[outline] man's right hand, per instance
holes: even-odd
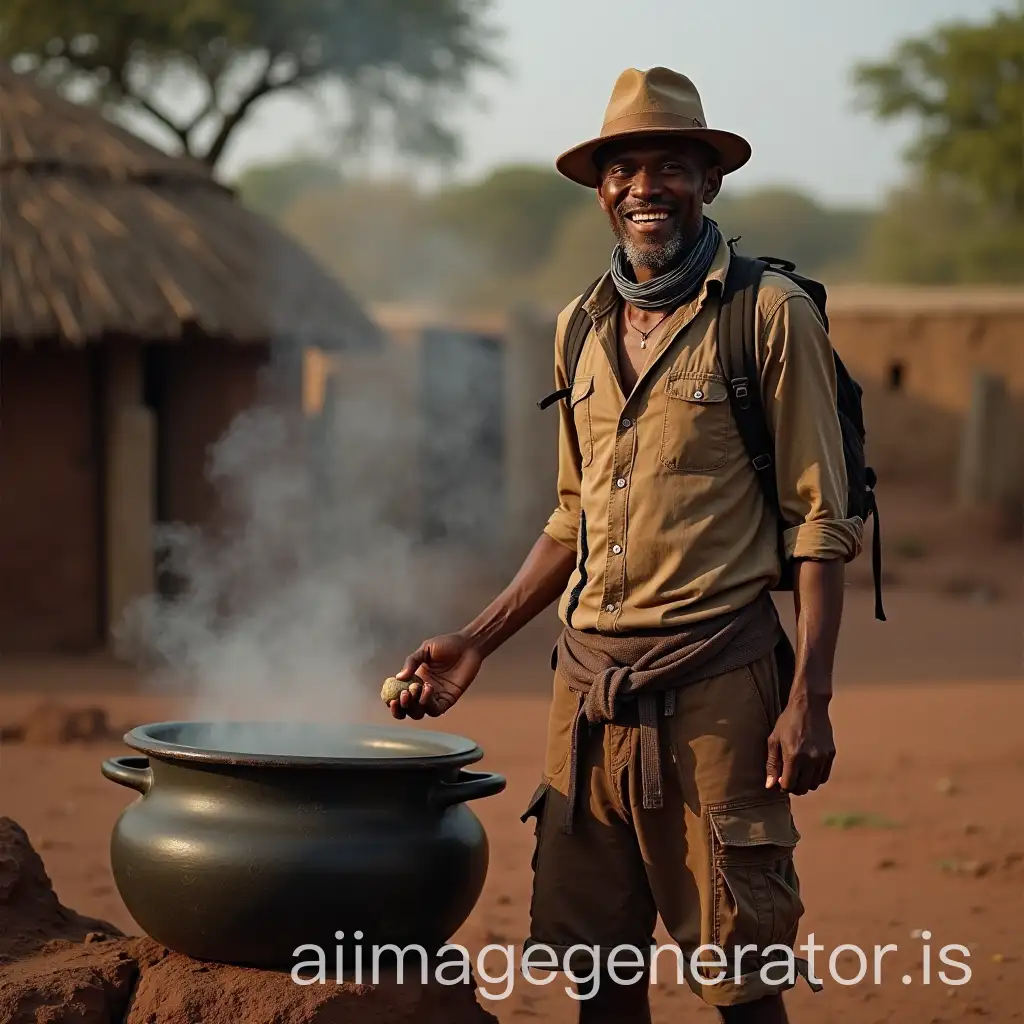
[[[564,590],[575,566],[576,552],[542,533],[514,579],[496,599],[462,630],[428,640],[409,656],[395,679],[414,687],[402,691],[400,697],[388,704],[394,718],[420,719],[426,715],[437,717],[449,710],[473,682],[485,658],[556,599]]]
[[[462,633],[450,633],[428,640],[407,658],[402,669],[396,676],[399,681],[413,683],[418,680],[423,684],[418,695],[408,689],[403,690],[399,699],[393,700],[388,705],[394,718],[403,719],[407,717],[417,720],[425,716],[437,717],[449,710],[469,687],[478,673],[483,661],[483,654],[470,638]]]

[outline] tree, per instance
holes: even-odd
[[[344,179],[336,167],[328,163],[312,159],[299,158],[249,167],[240,174],[233,184],[242,202],[253,211],[272,219],[279,219],[287,208],[303,194],[314,188],[341,188]]]
[[[517,275],[531,272],[547,259],[562,222],[583,202],[592,202],[592,193],[568,180],[553,170],[541,167],[512,165],[496,169],[479,182],[447,188],[433,202],[434,216],[439,232],[458,238],[489,262],[495,273]]]
[[[865,243],[864,264],[870,278],[877,281],[929,285],[994,283],[1009,284],[1024,282],[1024,221],[1001,218],[990,208],[966,195],[962,188],[930,181],[913,181],[907,186],[894,190],[879,216],[875,219]]]
[[[826,276],[827,272],[848,264],[856,259],[873,218],[872,211],[824,207],[807,195],[791,188],[769,187],[738,194],[725,192],[706,211],[716,221],[727,238],[739,236],[738,250],[750,256],[775,256],[793,261],[800,271],[812,275]]]
[[[390,121],[395,142],[406,151],[448,158],[457,152],[456,138],[441,116],[453,95],[465,91],[469,74],[478,68],[499,66],[489,44],[495,35],[483,19],[491,0],[5,0],[0,15],[0,55],[57,84],[84,86],[90,99],[139,112],[171,134],[182,151],[215,167],[233,133],[259,101],[270,94],[328,82],[342,85],[349,104],[348,138],[354,146],[364,142]],[[176,112],[182,93],[198,88],[199,98],[187,115]]]
[[[883,120],[911,116],[920,122],[920,135],[909,156],[928,176],[952,181],[995,210],[1017,219],[1024,219],[1024,0],[1018,0],[1014,10],[999,11],[988,24],[953,23],[939,27],[930,37],[905,40],[887,62],[860,65],[854,73],[863,104]]]
[[[595,279],[609,268],[611,256],[616,240],[607,216],[600,208],[593,195],[587,201],[576,205],[570,214],[562,221],[557,236],[553,239],[549,257],[532,278],[530,294],[533,299],[561,308],[579,294]]]
[[[365,180],[349,180],[341,187],[313,187],[296,198],[281,214],[279,224],[324,263],[363,302],[399,302],[444,299],[444,288],[464,281],[466,273],[475,269],[470,261],[460,267],[457,261],[462,247],[437,237],[431,232],[429,207],[421,194],[412,183]]]

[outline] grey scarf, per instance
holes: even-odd
[[[622,298],[638,309],[654,311],[677,307],[696,293],[711,267],[722,237],[716,222],[704,216],[701,234],[682,260],[671,269],[643,283],[637,282],[621,245],[614,247],[611,263],[611,275],[616,288]]]

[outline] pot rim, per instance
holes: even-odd
[[[483,759],[483,750],[474,741],[458,735],[426,729],[421,732],[432,746],[449,749],[436,753],[412,753],[400,756],[335,756],[242,752],[177,743],[153,735],[158,730],[168,731],[185,727],[221,725],[271,727],[276,723],[263,721],[210,722],[199,720],[182,720],[150,723],[135,727],[124,735],[123,740],[131,749],[165,760],[194,763],[293,769],[304,768],[429,769],[466,765]],[[403,743],[416,747],[418,730],[360,723],[354,728],[358,736]],[[316,723],[291,723],[324,729]]]

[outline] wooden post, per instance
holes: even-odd
[[[152,595],[156,584],[153,542],[156,426],[152,413],[143,405],[142,370],[142,352],[139,346],[111,347],[108,353],[106,425],[107,462],[106,491],[107,615],[109,648],[117,657],[128,657],[128,651],[122,649],[119,637],[123,617],[134,601]]]
[[[1001,503],[1010,496],[1014,486],[1013,475],[1014,445],[1010,404],[1004,379],[985,371],[976,371],[972,381],[971,400],[964,426],[957,491],[961,509],[976,510]]]

